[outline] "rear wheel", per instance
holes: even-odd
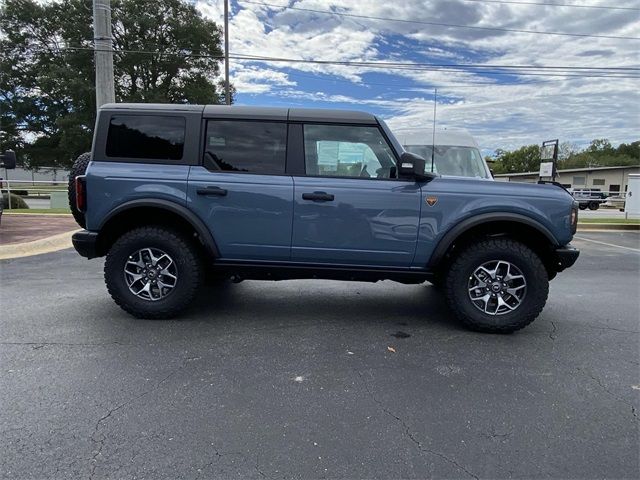
[[[76,199],[75,180],[76,176],[84,175],[91,160],[91,152],[80,154],[74,162],[69,175],[68,194],[69,206],[72,214],[78,225],[85,229],[86,225],[84,213],[78,210],[76,204]]]
[[[185,309],[194,299],[202,279],[202,270],[198,253],[194,245],[179,233],[163,227],[141,227],[124,234],[115,242],[106,257],[104,272],[107,289],[116,303],[127,312],[138,318],[160,319],[173,317]]]
[[[495,333],[509,333],[527,326],[539,315],[545,305],[548,294],[548,274],[539,257],[525,245],[512,239],[488,239],[468,247],[460,252],[451,265],[446,278],[446,298],[449,306],[459,320],[467,327],[479,331]]]
[[[599,206],[599,203],[595,202],[590,202],[588,206],[589,209],[592,210],[598,210]]]

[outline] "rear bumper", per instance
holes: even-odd
[[[80,255],[89,259],[98,257],[97,248],[97,242],[98,234],[95,232],[91,232],[86,230],[82,230],[73,234],[72,238],[72,242],[75,249]]]
[[[554,253],[555,257],[555,261],[556,271],[560,272],[574,265],[579,256],[580,251],[570,245],[566,245],[566,246],[555,249]]]

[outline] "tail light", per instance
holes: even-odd
[[[573,207],[572,207],[570,220],[571,228],[572,233],[575,234],[577,230],[578,214],[578,207],[574,205]]]
[[[86,211],[87,202],[86,189],[86,176],[83,175],[75,177],[76,208],[82,212]]]

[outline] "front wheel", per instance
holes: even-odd
[[[539,257],[527,246],[517,241],[509,239],[488,239],[469,246],[460,252],[451,265],[446,278],[446,298],[449,306],[459,320],[470,329],[492,333],[509,333],[525,327],[539,315],[545,305],[548,294],[549,280],[547,272]]]
[[[107,289],[116,303],[123,309],[137,318],[161,319],[173,317],[183,311],[194,299],[202,279],[202,269],[195,246],[186,238],[175,231],[162,227],[149,226],[135,229],[124,234],[115,242],[106,257],[104,272]]]

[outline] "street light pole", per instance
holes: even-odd
[[[112,42],[111,25],[111,15],[110,0],[93,0],[94,43],[95,67],[96,91],[96,105],[98,109],[104,104],[115,102],[114,83]]]
[[[227,105],[231,105],[230,89],[229,80],[229,35],[228,31],[229,27],[229,0],[224,0],[224,35],[225,53],[224,57],[225,65],[225,99]]]

